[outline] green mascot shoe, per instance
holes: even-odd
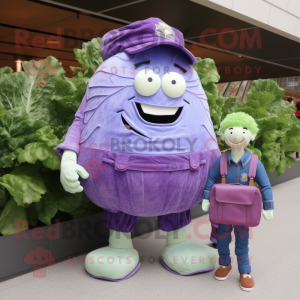
[[[87,272],[90,276],[94,278],[107,280],[112,281],[121,281],[129,278],[135,274],[138,270],[141,264],[139,261],[139,256],[137,251],[133,247],[130,233],[126,233],[118,232],[110,230],[109,246],[97,249],[91,252],[86,256],[85,263],[85,267]]]
[[[167,233],[167,243],[162,252],[161,257],[161,262],[164,267],[169,271],[175,274],[180,275],[186,276],[191,275],[198,273],[210,271],[214,269],[217,259],[217,255],[216,251],[212,248],[205,245],[197,244],[192,244],[187,238],[187,225],[179,230],[173,231]]]

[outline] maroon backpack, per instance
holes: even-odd
[[[260,191],[257,187],[254,186],[254,180],[256,173],[258,159],[257,155],[252,154],[249,169],[249,186],[240,184],[226,184],[227,166],[227,152],[221,154],[221,158],[220,173],[222,177],[222,183],[213,185],[210,194],[210,209],[209,211],[210,221],[216,224],[226,224],[253,227],[259,225],[262,212],[262,199]]]

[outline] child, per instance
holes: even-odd
[[[231,147],[227,154],[227,170],[226,183],[235,183],[245,185],[249,185],[249,181],[248,174],[251,156],[250,151],[244,149],[254,139],[259,129],[254,119],[250,116],[241,112],[228,114],[220,125],[220,131],[222,134],[222,140],[225,140],[226,144]],[[232,225],[218,224],[217,233],[217,244],[219,256],[219,262],[220,266],[215,273],[216,280],[226,280],[232,269],[229,246],[231,239],[231,232],[234,226],[236,239],[235,252],[237,256],[238,268],[240,275],[240,286],[243,291],[252,291],[254,287],[254,281],[251,275],[251,267],[249,261],[248,251],[249,235],[249,227]],[[264,198],[263,205],[264,205],[263,216],[268,221],[273,219],[273,211],[274,207],[272,189],[266,172],[261,162],[258,161],[256,176],[254,179],[260,187]],[[210,205],[209,200],[210,191],[213,185],[220,182],[220,156],[216,161],[209,174],[204,193],[204,199],[202,203],[202,209],[208,212]]]

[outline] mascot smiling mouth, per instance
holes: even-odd
[[[150,123],[157,124],[170,124],[176,121],[180,115],[182,111],[183,107],[162,107],[146,105],[146,104],[135,103],[137,109],[141,118],[146,121]],[[131,130],[142,136],[146,137],[146,136],[128,124],[128,123],[122,115],[122,121],[127,130]]]
[[[136,106],[140,116],[144,120],[150,123],[159,124],[169,124],[175,122],[181,114],[183,107],[161,107],[153,106],[137,103],[135,103]]]

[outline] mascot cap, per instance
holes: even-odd
[[[137,53],[159,45],[168,45],[176,47],[182,51],[191,65],[195,64],[196,60],[193,54],[184,47],[184,41],[183,34],[178,30],[168,25],[158,18],[150,18],[148,19],[134,22],[121,28],[110,31],[103,36],[101,43],[101,55],[104,60],[120,52],[124,51],[129,54],[135,54]]]

